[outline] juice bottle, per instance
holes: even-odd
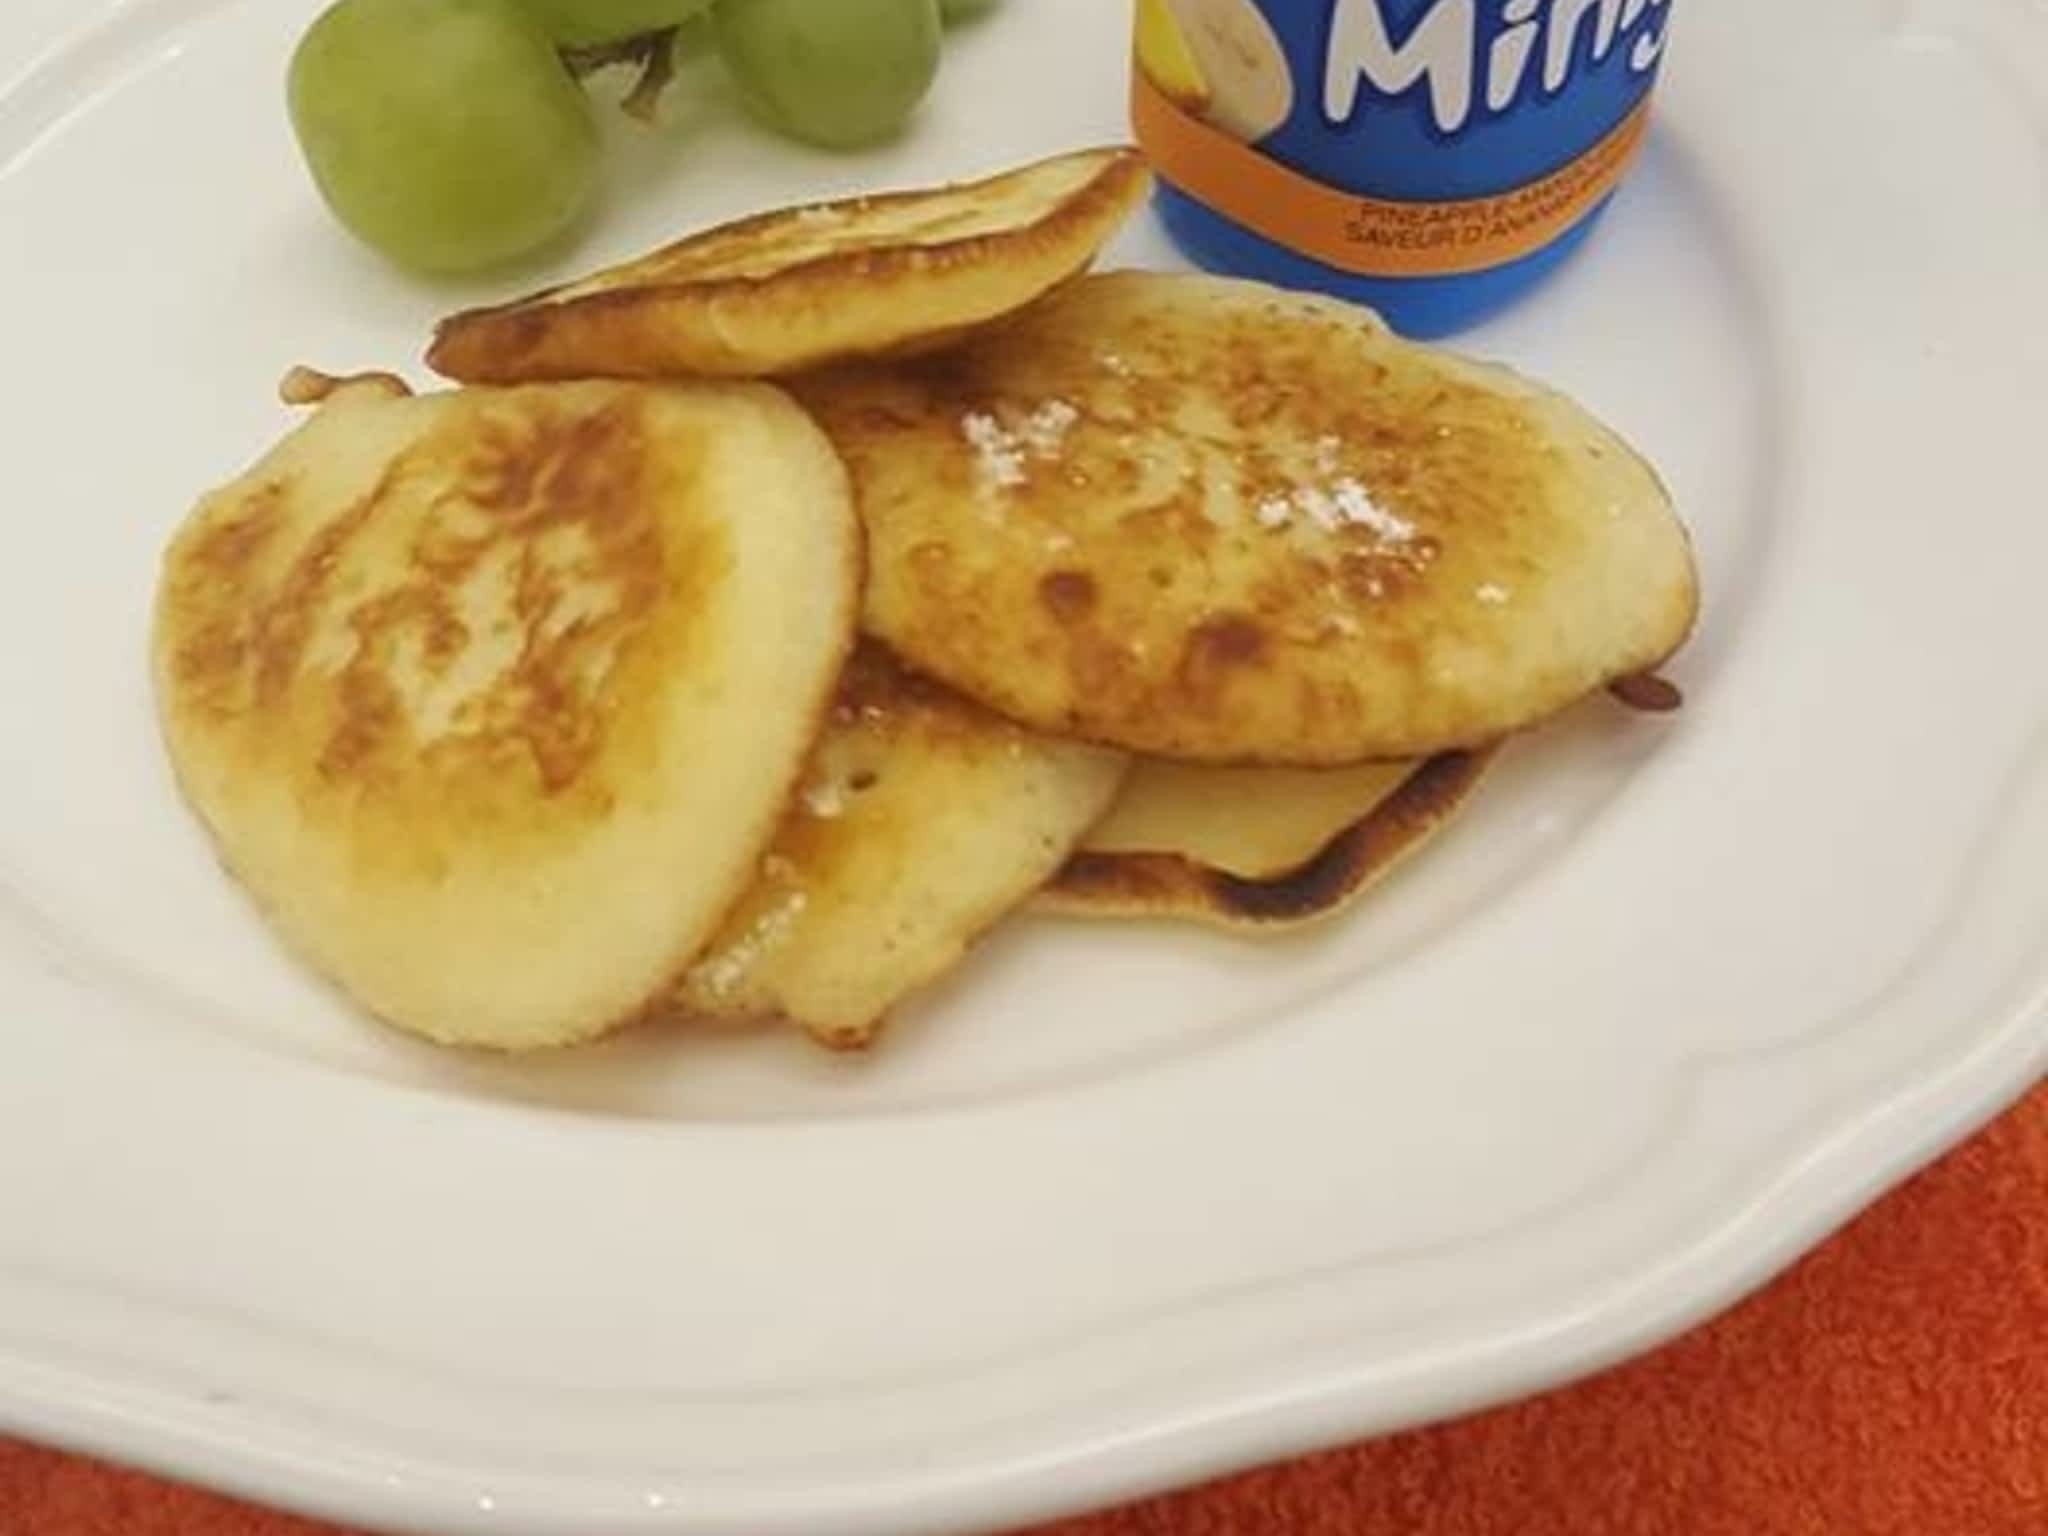
[[[1639,153],[1668,36],[1671,0],[1138,0],[1132,126],[1160,176],[1159,211],[1172,237],[1202,267],[1323,291],[1372,306],[1407,335],[1437,338],[1470,327],[1523,296],[1585,241]]]

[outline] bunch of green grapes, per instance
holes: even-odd
[[[807,143],[850,150],[899,134],[929,90],[939,68],[942,26],[990,10],[997,0],[337,0],[303,36],[290,62],[287,96],[291,122],[312,179],[334,216],[359,238],[405,268],[448,274],[493,267],[530,253],[566,232],[588,205],[598,176],[598,133],[578,71],[621,59],[637,60],[646,70],[636,103],[659,94],[679,28],[713,39],[750,110],[776,130]]]

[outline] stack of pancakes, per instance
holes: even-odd
[[[441,1042],[519,1050],[583,1041],[650,1014],[787,1019],[836,1046],[865,1045],[894,1006],[956,965],[979,936],[1019,907],[1279,928],[1335,913],[1456,811],[1500,745],[1587,696],[1651,676],[1687,639],[1698,600],[1689,542],[1652,470],[1585,410],[1511,373],[1402,341],[1364,310],[1221,278],[1088,270],[1148,187],[1136,157],[1108,149],[1064,156],[979,183],[788,210],[717,229],[579,282],[442,323],[428,361],[462,387],[416,396],[389,375],[287,381],[311,415],[240,477],[201,499],[165,555],[153,639],[159,713],[181,789],[285,943],[381,1019]]]

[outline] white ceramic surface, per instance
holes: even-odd
[[[2035,0],[1689,0],[1680,8],[1654,148],[1594,245],[1535,302],[1460,344],[1551,376],[1611,418],[1660,462],[1698,535],[1710,601],[1675,723],[1590,708],[1511,755],[1470,818],[1356,918],[1316,940],[1258,949],[1197,936],[1023,925],[856,1065],[788,1040],[645,1038],[541,1066],[477,1068],[370,1029],[281,959],[173,796],[148,712],[143,637],[157,547],[196,490],[236,469],[288,420],[272,389],[287,364],[416,367],[431,319],[486,290],[405,283],[339,237],[308,192],[281,115],[281,70],[306,0],[10,0],[0,14],[0,405],[7,493],[0,537],[0,1425],[351,1521],[444,1533],[897,1535],[1011,1523],[1454,1412],[1569,1378],[1656,1342],[1740,1295],[2037,1079],[2048,1060],[2048,541],[2038,464],[2048,390],[2048,7]],[[760,136],[718,101],[653,136],[620,124],[610,206],[561,265],[587,266],[706,220],[802,195],[960,174],[1123,133],[1124,7],[1099,0],[1011,0],[1003,19],[958,38],[923,129],[905,148],[854,161],[805,154]],[[1173,260],[1144,221],[1116,258]]]

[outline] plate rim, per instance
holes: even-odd
[[[145,1425],[146,1410],[85,1409],[72,1418],[10,1384],[54,1369],[20,1354],[0,1334],[0,1357],[22,1370],[0,1372],[0,1424],[80,1450],[137,1462],[173,1475],[195,1475],[251,1497],[340,1519],[394,1525],[427,1519],[449,1531],[546,1532],[571,1519],[590,1536],[629,1532],[799,1529],[816,1533],[875,1530],[882,1514],[897,1533],[946,1529],[959,1520],[1039,1518],[1264,1459],[1274,1448],[1292,1452],[1353,1437],[1374,1418],[1369,1404],[1339,1405],[1341,1385],[1296,1402],[1291,1428],[1281,1428],[1286,1407],[1268,1407],[1253,1428],[1192,1427],[1136,1445],[1094,1449],[1062,1463],[1062,1488],[990,1494],[995,1482],[925,1494],[911,1508],[850,1508],[838,1515],[813,1508],[721,1525],[718,1517],[678,1525],[681,1510],[650,1507],[629,1515],[593,1517],[587,1506],[481,1508],[467,1493],[453,1506],[422,1509],[416,1489],[398,1495],[355,1478],[315,1487],[289,1457],[173,1445],[175,1425]],[[2034,975],[2031,995],[1986,1029],[1950,1068],[1856,1112],[1848,1111],[1745,1206],[1780,1210],[1774,1235],[1740,1246],[1741,1220],[1720,1224],[1701,1236],[1688,1257],[1695,1282],[1689,1291],[1674,1287],[1626,1327],[1610,1322],[1605,1347],[1525,1365],[1518,1376],[1495,1374],[1493,1386],[1451,1395],[1427,1416],[1432,1418],[1575,1379],[1684,1328],[1760,1286],[1869,1202],[2025,1095],[2048,1070],[2048,977]],[[121,1393],[82,1377],[75,1394],[107,1404]],[[178,14],[209,9],[211,0],[175,0]],[[6,1294],[6,1254],[0,1246],[0,1295]],[[108,14],[126,14],[137,6],[114,4]],[[1211,1443],[1221,1432],[1233,1450]]]

